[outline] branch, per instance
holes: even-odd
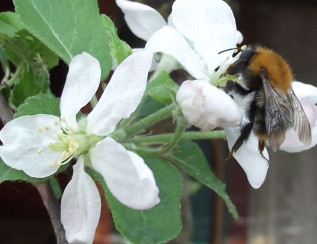
[[[36,183],[35,186],[40,194],[44,204],[47,210],[51,220],[57,240],[57,244],[67,244],[67,242],[65,236],[65,231],[62,225],[60,215],[60,206],[56,198],[48,181],[44,181],[46,182]]]

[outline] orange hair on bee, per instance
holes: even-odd
[[[281,56],[270,49],[265,48],[261,47],[256,47],[256,54],[253,58],[250,64],[249,69],[256,74],[260,73],[260,69],[263,68],[267,71],[268,77],[273,86],[278,89],[285,92],[291,87],[291,83],[293,79],[291,68],[288,64]]]

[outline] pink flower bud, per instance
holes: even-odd
[[[242,120],[242,115],[238,107],[231,97],[221,90],[210,84],[206,81],[196,80],[188,80],[183,82],[177,94],[176,99],[185,117],[189,123],[205,131],[211,130],[217,127],[231,127],[240,125]]]

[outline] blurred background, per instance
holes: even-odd
[[[292,154],[280,152],[270,154],[270,166],[266,181],[259,190],[253,190],[249,185],[244,173],[234,159],[222,165],[223,158],[228,154],[225,141],[218,141],[200,141],[199,143],[210,161],[210,165],[219,178],[226,182],[229,194],[235,204],[240,215],[239,220],[233,220],[221,200],[209,190],[203,187],[195,187],[188,207],[192,213],[192,217],[187,218],[183,235],[189,234],[192,228],[192,243],[211,244],[316,244],[317,212],[315,205],[317,198],[317,161],[317,152],[315,148],[305,152]],[[300,1],[292,0],[231,0],[227,3],[232,7],[236,18],[238,28],[244,36],[244,44],[260,44],[271,48],[285,57],[291,66],[297,80],[317,86],[317,54],[316,50],[317,38],[317,2],[312,0],[304,0]],[[32,185],[21,182],[6,182],[0,185],[0,244],[41,243],[45,244],[56,243],[51,223],[38,193]],[[116,5],[114,0],[99,0],[100,12],[108,15],[115,23],[118,29],[120,37],[126,41],[133,47],[143,47],[144,43],[130,32],[124,21],[121,11]],[[104,200],[104,205],[102,215],[94,244],[124,243],[115,233],[110,213]],[[63,86],[67,71],[67,66],[62,63],[51,71],[52,90],[58,97]],[[147,4],[161,12],[166,18],[170,12],[172,0],[142,0]],[[0,11],[15,11],[11,0],[1,0]],[[62,175],[60,181],[67,180],[68,175]],[[176,240],[170,243],[183,243]]]

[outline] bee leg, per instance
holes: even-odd
[[[260,140],[259,138],[258,143],[258,148],[261,155],[266,161],[270,161],[263,155],[263,151],[265,146],[265,141],[264,140]]]
[[[227,162],[233,155],[242,145],[249,137],[250,134],[253,127],[253,122],[249,122],[249,123],[244,125],[241,130],[241,134],[240,135],[234,144],[229,154],[224,161],[225,162]]]
[[[231,80],[228,80],[225,87],[224,91],[227,93],[233,92],[242,96],[248,95],[250,93],[254,91],[252,90],[247,90],[245,89],[239,84],[238,83]]]

